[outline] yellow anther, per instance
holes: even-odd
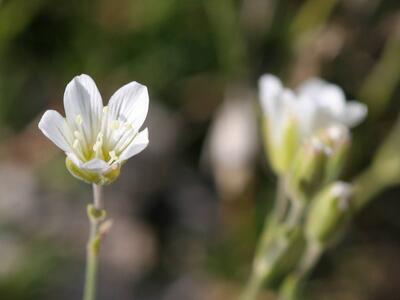
[[[109,152],[109,153],[111,161],[115,161],[118,160],[118,156],[116,154],[114,150],[112,151]]]
[[[111,123],[111,128],[114,130],[118,129],[120,124],[118,120],[113,120]]]
[[[82,118],[82,117],[80,114],[76,116],[75,120],[78,125],[81,125],[83,121]]]
[[[107,113],[108,111],[108,106],[104,106],[103,109],[103,113]]]
[[[131,129],[132,127],[131,123],[127,122],[126,123],[125,121],[124,126],[126,129]]]
[[[97,142],[93,145],[93,148],[92,146],[93,151],[97,152],[98,148],[99,150],[100,144],[101,143]]]
[[[77,139],[75,139],[73,143],[73,148],[77,149],[79,146],[79,140]]]
[[[78,139],[82,138],[82,134],[78,131],[76,131],[78,130],[74,131],[74,136]]]

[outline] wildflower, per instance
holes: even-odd
[[[66,153],[66,165],[72,175],[88,183],[103,184],[110,183],[118,177],[121,166],[126,160],[144,150],[148,144],[148,129],[139,131],[147,116],[149,101],[148,93],[146,87],[136,82],[128,83],[115,92],[109,100],[108,106],[103,106],[102,99],[93,79],[89,76],[84,74],[75,77],[67,86],[64,95],[64,104],[66,119],[56,111],[52,110],[46,111],[39,122],[39,127],[43,134]]]
[[[300,85],[296,92],[284,87],[278,78],[269,74],[261,76],[259,82],[261,106],[265,117],[264,122],[266,148],[273,167],[278,173],[283,173],[287,171],[292,161],[298,146],[321,130],[334,125],[340,125],[350,128],[355,126],[361,122],[365,117],[367,113],[367,109],[365,105],[356,101],[346,101],[344,93],[340,87],[317,78],[311,79]]]

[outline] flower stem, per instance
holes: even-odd
[[[263,258],[268,247],[269,243],[272,239],[276,228],[282,220],[285,214],[287,207],[287,200],[285,188],[284,178],[279,178],[277,185],[277,189],[274,209],[271,214],[266,221],[257,247],[253,264],[253,268],[252,273],[248,281],[240,298],[242,300],[251,300],[256,299],[257,295],[262,287],[263,283],[265,279],[265,274],[259,270],[259,263]]]
[[[95,300],[96,296],[96,285],[97,277],[98,261],[99,251],[101,240],[101,236],[99,230],[100,224],[105,217],[105,213],[103,209],[102,192],[102,186],[97,185],[93,183],[93,193],[94,199],[93,206],[91,205],[88,206],[88,215],[90,223],[90,230],[89,239],[87,245],[87,254],[86,261],[87,259],[84,293],[83,300]]]
[[[245,288],[243,292],[240,297],[240,300],[252,300],[256,299],[258,293],[262,286],[264,277],[259,273],[255,272],[253,272],[248,282],[247,283]]]
[[[299,294],[301,291],[301,287],[302,285],[317,263],[323,251],[323,247],[317,242],[313,241],[308,241],[305,251],[302,257],[296,270],[287,276],[282,285],[280,290],[279,297],[280,300],[294,300],[299,299]]]

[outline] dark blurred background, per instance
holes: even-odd
[[[105,189],[106,206],[114,225],[102,248],[98,299],[183,300],[236,299],[249,273],[257,236],[272,202],[276,180],[268,167],[261,144],[256,88],[258,77],[265,72],[274,73],[291,86],[313,76],[320,76],[343,87],[349,99],[357,99],[369,106],[369,118],[354,131],[354,148],[344,179],[353,178],[369,167],[376,150],[394,126],[400,110],[400,2],[396,0],[309,0],[305,1],[249,0],[69,0],[0,0],[0,299],[15,300],[80,299],[84,275],[85,246],[88,228],[85,207],[91,200],[91,188],[69,175],[64,164],[64,154],[42,135],[36,126],[44,110],[51,108],[63,112],[62,99],[66,84],[76,75],[86,73],[94,78],[106,103],[115,90],[127,82],[135,80],[148,86],[150,95],[150,110],[146,123],[150,132],[150,147],[126,164],[119,179]],[[349,232],[341,243],[326,252],[306,288],[310,299],[400,299],[400,186],[394,184],[381,189],[356,217]],[[274,298],[267,292],[262,297],[269,300]]]

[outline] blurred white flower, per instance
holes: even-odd
[[[149,103],[148,91],[146,87],[136,82],[128,83],[114,93],[110,99],[108,106],[103,106],[102,99],[93,79],[89,76],[83,74],[74,78],[67,86],[64,95],[64,105],[66,118],[62,117],[59,113],[53,110],[46,111],[39,123],[39,127],[43,134],[66,153],[67,157],[66,162],[69,171],[76,177],[87,182],[101,184],[109,183],[118,177],[121,164],[131,157],[145,149],[148,144],[148,129],[139,131],[147,115]]]
[[[307,81],[301,85],[294,91],[284,87],[278,77],[269,74],[261,76],[259,82],[261,106],[265,117],[265,129],[267,149],[272,165],[277,172],[282,172],[286,170],[292,159],[294,154],[300,143],[316,134],[319,131],[325,128],[336,125],[342,125],[348,128],[352,127],[360,123],[365,117],[367,113],[367,109],[365,105],[356,101],[348,101],[347,103],[343,90],[339,87],[320,79],[314,78]]]
[[[224,199],[232,199],[243,191],[252,177],[253,167],[257,149],[257,125],[255,121],[254,110],[251,101],[252,97],[245,88],[236,87],[227,90],[226,98],[217,112],[209,131],[207,142],[208,158],[209,158],[219,191]]]

